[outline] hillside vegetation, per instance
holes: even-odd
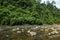
[[[55,6],[54,5],[55,2],[54,1],[50,3],[51,2],[47,2],[47,4],[43,3],[42,4],[40,0],[0,0],[0,25],[20,25],[27,24],[34,25],[38,25],[49,24],[60,23],[60,9],[59,9]]]

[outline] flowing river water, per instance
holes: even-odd
[[[60,40],[60,25],[31,25],[27,26],[1,26],[0,29],[0,40]]]

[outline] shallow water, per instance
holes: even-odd
[[[55,35],[51,34],[53,35],[47,35],[49,34],[45,33],[45,26],[40,25],[42,26],[36,26],[39,27],[35,29],[36,25],[32,26],[33,25],[29,26],[6,26],[0,27],[0,40],[60,40],[60,34],[53,34]],[[36,33],[36,35],[32,36],[28,33],[26,32],[29,30]],[[13,29],[14,29],[14,30],[13,31]],[[15,30],[16,29],[18,30]],[[23,30],[22,31],[22,29],[23,29]]]

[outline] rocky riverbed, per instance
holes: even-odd
[[[60,40],[60,25],[55,24],[53,25],[40,25],[36,26],[36,25],[31,26],[33,25],[27,26],[7,26],[3,27],[5,26],[0,27],[0,40]]]

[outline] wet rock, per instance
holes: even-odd
[[[50,38],[60,37],[60,34],[56,35],[47,36]]]
[[[51,32],[51,34],[59,34],[59,32],[55,30],[56,31]]]
[[[24,29],[21,29],[22,32],[24,32]]]
[[[6,37],[9,37],[9,35],[6,35]]]
[[[48,33],[48,35],[51,35],[51,33]]]
[[[52,30],[55,30],[54,27],[49,28]]]
[[[16,30],[19,30],[19,28],[16,28]]]
[[[21,33],[21,31],[17,31],[17,33]]]
[[[16,31],[16,29],[12,29],[12,31]]]
[[[29,30],[27,32],[32,36],[38,35],[37,34],[37,33]]]
[[[32,36],[34,36],[38,33],[34,32],[30,32],[31,37]]]

